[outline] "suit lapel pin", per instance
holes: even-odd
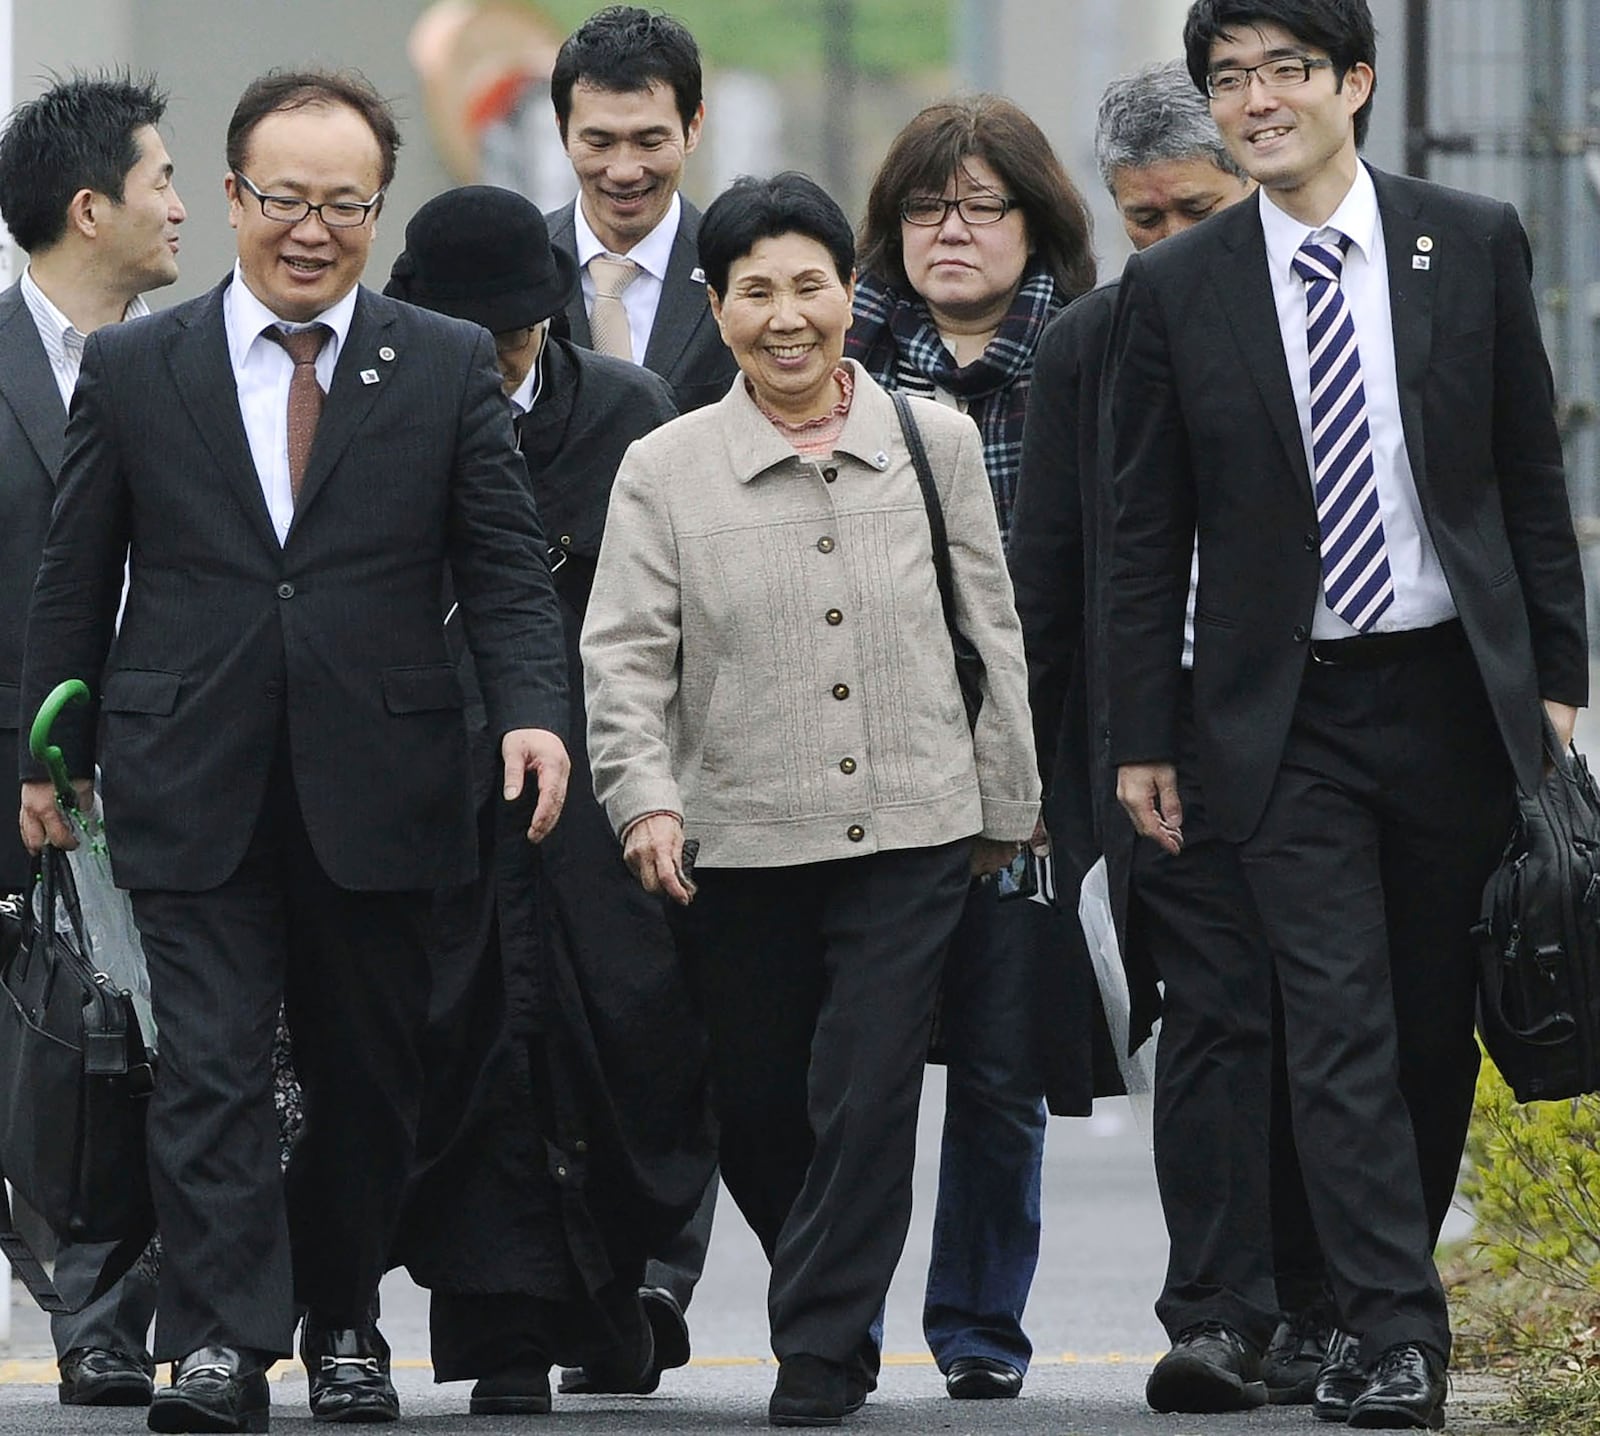
[[[1416,247],[1418,251],[1425,254],[1431,252],[1434,247],[1434,242],[1431,236],[1425,234],[1418,237],[1416,241]]]
[[[360,378],[364,385],[373,385],[379,383],[380,377],[377,371],[373,369],[365,369],[360,372]]]
[[[388,346],[383,346],[378,351],[378,356],[381,361],[388,362],[393,362],[396,356],[394,349]]]
[[[689,276],[692,283],[705,285],[706,280],[706,276],[703,268],[696,266],[691,271]]]
[[[1428,270],[1431,266],[1431,260],[1429,256],[1424,254],[1417,254],[1412,257],[1413,268],[1417,270]]]

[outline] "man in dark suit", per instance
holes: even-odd
[[[722,398],[737,368],[711,317],[697,246],[700,212],[679,194],[684,164],[699,142],[704,115],[700,55],[692,35],[672,17],[631,6],[612,6],[591,17],[564,42],[552,72],[551,91],[559,133],[580,184],[579,199],[547,216],[552,243],[574,256],[583,270],[582,289],[568,304],[566,314],[574,343],[645,365],[672,384],[680,413]]]
[[[175,1361],[173,1385],[156,1393],[149,1421],[155,1431],[266,1430],[265,1364],[291,1351],[296,1304],[307,1309],[301,1347],[319,1420],[394,1420],[398,1407],[372,1310],[413,1156],[429,978],[425,941],[431,891],[476,872],[475,823],[462,692],[446,647],[442,598],[447,561],[503,764],[507,799],[538,780],[530,838],[549,832],[564,799],[566,694],[559,614],[487,333],[380,297],[358,287],[399,138],[389,109],[357,76],[277,71],[248,86],[229,124],[225,186],[239,250],[234,273],[208,295],[140,325],[102,329],[89,341],[69,423],[61,486],[33,598],[21,687],[25,711],[65,677],[82,676],[95,692],[86,720],[61,726],[70,770],[86,778],[99,756],[117,880],[131,892],[149,963],[163,1058],[150,1118],[152,1185],[163,1243],[155,1356]],[[269,1055],[280,1001],[286,1009],[306,1115],[285,1188],[280,1181]],[[24,751],[21,827],[28,848],[71,844],[47,785]],[[131,577],[121,627],[112,635],[125,558]]]
[[[1132,258],[1124,274],[1111,352],[1115,511],[1109,569],[1110,725],[1121,800],[1141,834],[1173,853],[1184,845],[1178,766],[1197,769],[1216,831],[1237,844],[1269,941],[1273,973],[1232,974],[1235,1023],[1262,1024],[1273,974],[1281,987],[1294,1127],[1341,1324],[1342,1390],[1318,1391],[1318,1413],[1361,1427],[1442,1425],[1450,1330],[1431,1251],[1450,1201],[1475,1090],[1474,967],[1467,933],[1511,819],[1514,786],[1540,782],[1544,717],[1564,743],[1588,691],[1584,595],[1524,234],[1510,206],[1369,170],[1356,153],[1374,86],[1375,36],[1366,0],[1196,0],[1184,30],[1187,64],[1237,162],[1262,185],[1260,198]],[[1199,534],[1193,677],[1195,752],[1178,747],[1183,616],[1194,535]]]
[[[18,689],[28,605],[55,496],[67,411],[87,336],[102,326],[149,313],[141,295],[177,279],[177,231],[186,213],[173,181],[173,166],[158,130],[167,98],[151,84],[105,75],[66,79],[13,110],[0,141],[0,213],[29,262],[20,280],[0,296],[0,567],[0,743],[15,752],[22,721]],[[63,1404],[144,1404],[152,1391],[146,1339],[155,1304],[155,1283],[141,1265],[81,1311],[52,1317]],[[60,1243],[52,1279],[69,1302],[83,1302],[92,1290],[108,1247]],[[30,858],[18,837],[0,843],[0,892],[23,892],[31,882]]]
[[[684,164],[699,142],[704,116],[701,62],[697,44],[687,28],[666,14],[618,4],[595,13],[564,41],[552,72],[551,93],[559,132],[579,182],[579,198],[547,216],[551,244],[577,261],[583,280],[565,310],[571,338],[577,345],[641,364],[668,380],[681,414],[724,397],[738,369],[711,315],[697,244],[700,212],[679,193]],[[668,1368],[688,1362],[690,1349],[684,1315],[702,1271],[711,1234],[718,1184],[714,1177],[694,1218],[648,1267],[642,1294],[656,1330],[659,1364]],[[575,1393],[607,1389],[616,1384],[570,1368],[560,1389]]]
[[[1207,825],[1196,773],[1184,764],[1185,846],[1175,856],[1137,838],[1117,803],[1106,739],[1106,689],[1115,658],[1106,646],[1102,574],[1110,517],[1110,436],[1102,422],[1106,350],[1119,289],[1115,281],[1085,297],[1052,322],[1040,344],[1034,382],[1050,400],[1030,406],[1009,559],[1029,655],[1031,702],[1047,788],[1047,820],[1065,870],[1081,873],[1104,854],[1116,928],[1134,1000],[1130,1039],[1136,1047],[1160,1013],[1154,1113],[1155,1163],[1170,1240],[1168,1274],[1156,1308],[1175,1345],[1152,1374],[1146,1399],[1163,1412],[1310,1402],[1330,1332],[1321,1258],[1305,1201],[1281,1073],[1281,1039],[1275,1043],[1270,1135],[1240,1118],[1234,1085],[1259,1080],[1259,1054],[1273,1036],[1266,1024],[1229,1023],[1229,972],[1250,973],[1266,962],[1264,941],[1235,848]],[[1113,80],[1100,101],[1095,137],[1097,163],[1135,250],[1142,250],[1250,197],[1255,186],[1230,155],[1180,59]],[[1208,1324],[1226,1326],[1266,1353],[1259,1366],[1236,1371],[1195,1357],[1197,1343],[1218,1341]],[[1275,1293],[1260,1285],[1261,1254],[1270,1239]],[[1180,745],[1194,729],[1185,676]],[[1230,1042],[1217,1042],[1216,1004],[1221,1004]],[[1186,623],[1184,663],[1190,663],[1193,642]],[[1265,1120],[1266,1108],[1247,1104],[1249,1114]]]

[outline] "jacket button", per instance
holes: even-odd
[[[838,471],[836,467],[830,466],[822,469],[822,476],[825,482],[830,483],[835,482],[838,476]]]
[[[827,624],[831,626],[837,626],[841,624],[843,620],[843,615],[841,611],[836,608],[827,611],[825,618]]]
[[[850,691],[849,686],[843,683],[835,684],[832,690],[833,696],[838,700],[843,701],[849,697]]]
[[[1306,642],[1309,637],[1309,630],[1303,625],[1297,625],[1293,631],[1293,637],[1295,642],[1300,643]]]
[[[863,827],[859,825],[851,825],[847,830],[846,835],[849,840],[853,842],[859,842],[863,840],[865,835],[865,831]]]
[[[1319,547],[1318,537],[1315,533],[1307,532],[1303,538],[1304,548],[1308,551],[1317,551]]]
[[[818,539],[816,546],[819,552],[825,553],[831,553],[835,546],[835,542],[833,538],[825,535]]]
[[[296,591],[293,583],[285,581],[279,584],[276,589],[277,596],[281,599],[289,599],[293,597]]]
[[[850,757],[844,757],[838,765],[841,772],[847,775],[852,774],[857,770],[857,761]]]
[[[588,1153],[587,1143],[582,1140],[577,1140],[574,1145],[574,1151],[581,1155]]]
[[[559,537],[559,543],[563,546],[570,546],[572,542],[572,536],[569,534],[564,534]]]
[[[281,685],[276,682],[269,682],[265,685],[264,694],[269,699],[276,699],[282,696],[283,690]]]

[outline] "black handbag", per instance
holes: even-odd
[[[1550,767],[1538,792],[1518,795],[1516,820],[1501,861],[1485,887],[1480,921],[1473,928],[1479,963],[1478,1024],[1484,1047],[1520,1102],[1569,1098],[1600,1090],[1600,793],[1582,756],[1564,751],[1547,725],[1546,744]]]
[[[912,459],[928,518],[936,576],[945,620],[952,646],[958,683],[970,728],[975,728],[983,700],[982,681],[985,669],[982,656],[958,626],[955,615],[947,530],[941,504],[920,432],[906,397],[900,391],[891,391],[903,436]]]
[[[29,903],[0,923],[0,1172],[57,1235],[73,1242],[117,1242],[95,1290],[101,1293],[136,1260],[155,1228],[148,1178],[145,1123],[154,1072],[131,997],[94,969],[69,865],[63,852],[47,847],[41,860],[38,916]],[[0,1251],[27,1253],[14,1231],[0,1229]],[[54,1293],[33,1292],[47,1310]]]

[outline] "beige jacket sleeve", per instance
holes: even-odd
[[[588,716],[587,739],[596,796],[619,835],[632,819],[653,811],[683,812],[682,799],[671,768],[668,714],[678,692],[681,612],[679,555],[661,479],[639,456],[636,443],[624,458],[613,487],[604,534],[580,641]]]
[[[1023,842],[1031,836],[1039,813],[1040,786],[1028,702],[1027,672],[1021,631],[976,427],[964,424],[952,474],[941,491],[949,543],[953,591],[957,624],[984,660],[983,701],[973,739],[983,818],[982,837]]]

